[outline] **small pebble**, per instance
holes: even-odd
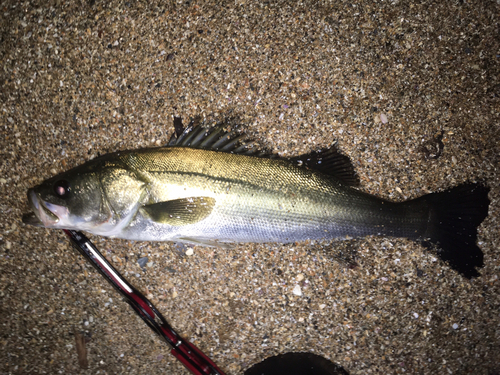
[[[302,291],[300,286],[299,285],[295,285],[295,286],[292,292],[293,292],[293,294],[298,296],[302,296]]]
[[[142,257],[137,260],[138,263],[141,268],[144,268],[148,262],[148,257]]]

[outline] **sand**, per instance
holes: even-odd
[[[409,2],[401,1],[261,2],[171,1],[164,5],[155,2],[53,1],[33,3],[9,0],[1,4],[0,177],[0,374],[184,374],[188,373],[100,275],[74,251],[61,231],[29,227],[20,221],[27,208],[26,190],[45,179],[106,152],[163,145],[174,131],[173,116],[182,116],[184,123],[197,116],[210,123],[229,119],[242,124],[253,139],[283,157],[328,147],[334,142],[353,161],[361,181],[361,190],[392,200],[401,201],[470,181],[484,181],[491,189],[489,215],[479,229],[479,242],[486,258],[479,278],[466,280],[418,244],[407,240],[375,237],[320,248],[310,244],[240,245],[233,249],[183,248],[170,243],[146,243],[91,237],[95,244],[120,271],[152,300],[177,331],[203,349],[227,374],[238,374],[268,356],[293,351],[306,351],[322,355],[346,369],[351,374],[498,374],[500,370],[500,173],[500,50],[498,1]],[[78,364],[75,336],[83,337],[87,350],[88,370]],[[339,251],[356,253],[358,268],[351,269],[334,258]]]

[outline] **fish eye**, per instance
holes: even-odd
[[[57,196],[63,198],[67,198],[69,195],[70,191],[70,187],[68,182],[64,180],[60,180],[54,184],[54,191]]]

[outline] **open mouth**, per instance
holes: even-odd
[[[25,224],[41,227],[48,227],[53,225],[59,222],[59,218],[54,212],[60,211],[62,207],[60,206],[45,202],[39,199],[33,189],[28,190],[28,199],[33,212],[28,213],[23,215],[22,220]]]

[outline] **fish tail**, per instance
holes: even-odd
[[[448,263],[454,269],[468,278],[480,276],[476,268],[483,267],[483,252],[477,245],[477,229],[488,214],[489,201],[488,196],[489,188],[477,183],[458,186],[449,190],[424,196],[416,200],[425,200],[430,208],[428,225],[424,236],[425,240],[423,244],[427,247],[437,247],[437,253],[440,258]]]

